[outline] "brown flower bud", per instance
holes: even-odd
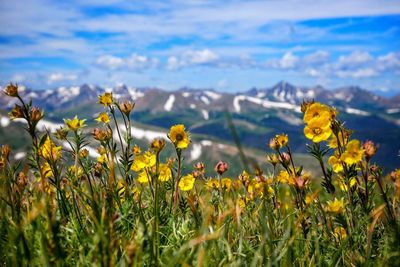
[[[17,185],[20,190],[24,189],[28,182],[28,179],[25,173],[24,172],[20,172],[17,179]]]
[[[154,151],[159,152],[165,147],[166,141],[163,139],[157,139],[153,140],[153,141],[150,146]]]
[[[18,95],[18,86],[11,83],[6,87],[6,88],[4,92],[5,92],[5,94],[11,97],[17,97]]]
[[[363,147],[365,152],[366,160],[368,161],[373,157],[377,150],[377,147],[372,141],[368,140],[365,143],[364,141]]]
[[[6,159],[8,159],[11,151],[10,146],[6,144],[7,145],[3,145],[1,148],[1,152],[2,156]]]
[[[215,171],[220,175],[221,175],[228,170],[229,165],[228,164],[228,163],[221,161],[219,161],[216,165],[215,167]]]
[[[275,154],[269,154],[271,155],[267,155],[267,161],[270,163],[274,166],[276,166],[279,162],[279,157]]]
[[[124,102],[120,104],[120,108],[123,113],[127,116],[129,116],[129,115],[133,109],[135,105],[136,104],[129,101],[124,101]]]
[[[4,168],[6,164],[6,160],[2,155],[0,158],[0,169]]]
[[[89,154],[89,151],[85,148],[81,150],[79,154],[80,157],[83,158],[87,158]]]
[[[280,159],[282,164],[286,166],[287,165],[290,163],[291,158],[289,154],[285,152],[283,154],[282,152]]]
[[[196,170],[192,172],[193,177],[196,179],[199,177],[200,177],[201,173],[198,171]]]
[[[107,130],[103,130],[98,128],[95,128],[92,133],[92,134],[94,138],[95,139],[99,141],[103,141],[108,140],[111,138],[111,132]]]
[[[22,107],[17,104],[16,104],[12,111],[8,113],[10,114],[9,115],[11,119],[24,118],[24,112]]]
[[[105,147],[101,146],[97,149],[97,150],[100,155],[103,155],[107,153],[107,151]]]
[[[280,145],[277,141],[276,138],[271,138],[269,141],[269,147],[274,150],[279,150],[281,146]]]
[[[103,169],[102,164],[98,162],[97,162],[94,167],[94,175],[97,177],[101,177]]]
[[[65,140],[68,134],[68,130],[66,128],[60,127],[61,128],[57,129],[55,134],[56,138],[58,138],[60,140]]]
[[[43,118],[44,114],[40,111],[38,107],[32,107],[31,111],[30,112],[30,117],[33,122],[37,122],[41,119]]]
[[[192,166],[194,167],[194,168],[201,173],[204,173],[205,167],[203,162],[198,162]]]
[[[141,153],[141,150],[139,146],[135,145],[134,147],[133,145],[132,152],[135,154],[133,155],[137,155]]]

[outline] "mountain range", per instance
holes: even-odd
[[[157,88],[139,88],[127,86],[122,84],[111,88],[105,88],[98,86],[85,84],[78,87],[62,87],[50,90],[36,90],[20,87],[21,96],[26,99],[31,98],[34,104],[46,110],[46,119],[52,122],[59,123],[66,117],[71,117],[77,114],[82,118],[91,119],[102,110],[102,106],[96,104],[99,95],[105,92],[113,92],[114,98],[118,100],[129,99],[136,103],[133,119],[138,125],[137,131],[152,129],[157,132],[166,132],[171,125],[178,123],[184,123],[198,142],[197,147],[202,145],[203,151],[207,146],[205,140],[229,146],[233,144],[231,129],[226,119],[227,111],[231,116],[240,140],[244,146],[264,153],[268,150],[265,145],[273,135],[284,132],[289,135],[290,142],[295,152],[302,153],[306,152],[305,143],[309,143],[302,134],[303,128],[302,115],[300,108],[301,101],[313,99],[336,107],[339,112],[339,116],[348,128],[355,130],[354,136],[362,140],[372,140],[380,145],[376,158],[377,162],[388,168],[399,167],[400,135],[400,94],[389,98],[380,96],[356,86],[343,87],[333,90],[326,89],[321,86],[309,87],[295,86],[287,82],[283,81],[269,88],[253,88],[247,91],[236,93],[224,93],[209,89],[201,89],[183,88],[173,91],[168,91]],[[3,112],[10,109],[16,102],[3,94],[0,94],[0,102]],[[0,143],[4,142],[5,137],[0,137]]]

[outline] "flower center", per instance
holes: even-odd
[[[182,141],[183,139],[183,135],[181,134],[177,134],[176,137],[177,142],[178,141]]]
[[[314,128],[313,131],[314,134],[317,135],[321,134],[322,133],[322,129],[320,128]]]

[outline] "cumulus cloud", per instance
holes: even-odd
[[[176,56],[170,56],[167,61],[167,69],[174,70],[184,67],[188,66],[203,65],[207,65],[213,63],[215,63],[220,57],[215,53],[208,49],[204,49],[202,50],[189,50],[185,51],[182,55],[178,57]]]
[[[95,63],[99,66],[106,69],[111,70],[129,69],[140,70],[157,67],[159,65],[159,61],[157,58],[153,58],[137,54],[135,53],[130,56],[125,58],[113,56],[114,55],[105,55],[98,57]]]
[[[78,79],[78,75],[76,74],[67,74],[59,72],[54,72],[56,73],[50,73],[52,74],[48,75],[47,82],[48,84],[52,84],[57,82],[66,81],[74,81]]]

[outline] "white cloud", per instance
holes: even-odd
[[[340,65],[344,65],[348,67],[359,66],[359,65],[364,64],[371,62],[373,58],[372,57],[368,52],[362,51],[355,51],[350,54],[351,55],[340,56],[338,60],[338,64]]]
[[[373,77],[378,75],[378,73],[375,69],[371,68],[359,68],[361,69],[351,70],[338,70],[336,73],[336,75],[340,78],[348,78],[348,77],[357,79],[362,78],[366,78]]]
[[[189,50],[185,51],[182,55],[178,57],[174,56],[170,56],[167,61],[167,69],[174,70],[184,67],[190,66],[201,65],[205,65],[217,62],[220,58],[217,54],[208,49],[205,49],[201,50]]]
[[[123,58],[110,55],[105,55],[101,56],[97,59],[95,63],[99,66],[110,70],[114,70],[126,68],[127,69],[141,70],[149,68],[156,68],[159,64],[159,60],[156,58],[151,58],[143,55],[135,54],[135,53],[130,56],[126,58]]]
[[[50,84],[57,82],[64,81],[74,81],[78,79],[78,75],[76,74],[66,74],[59,72],[54,72],[56,73],[52,73],[48,76],[47,83]]]

